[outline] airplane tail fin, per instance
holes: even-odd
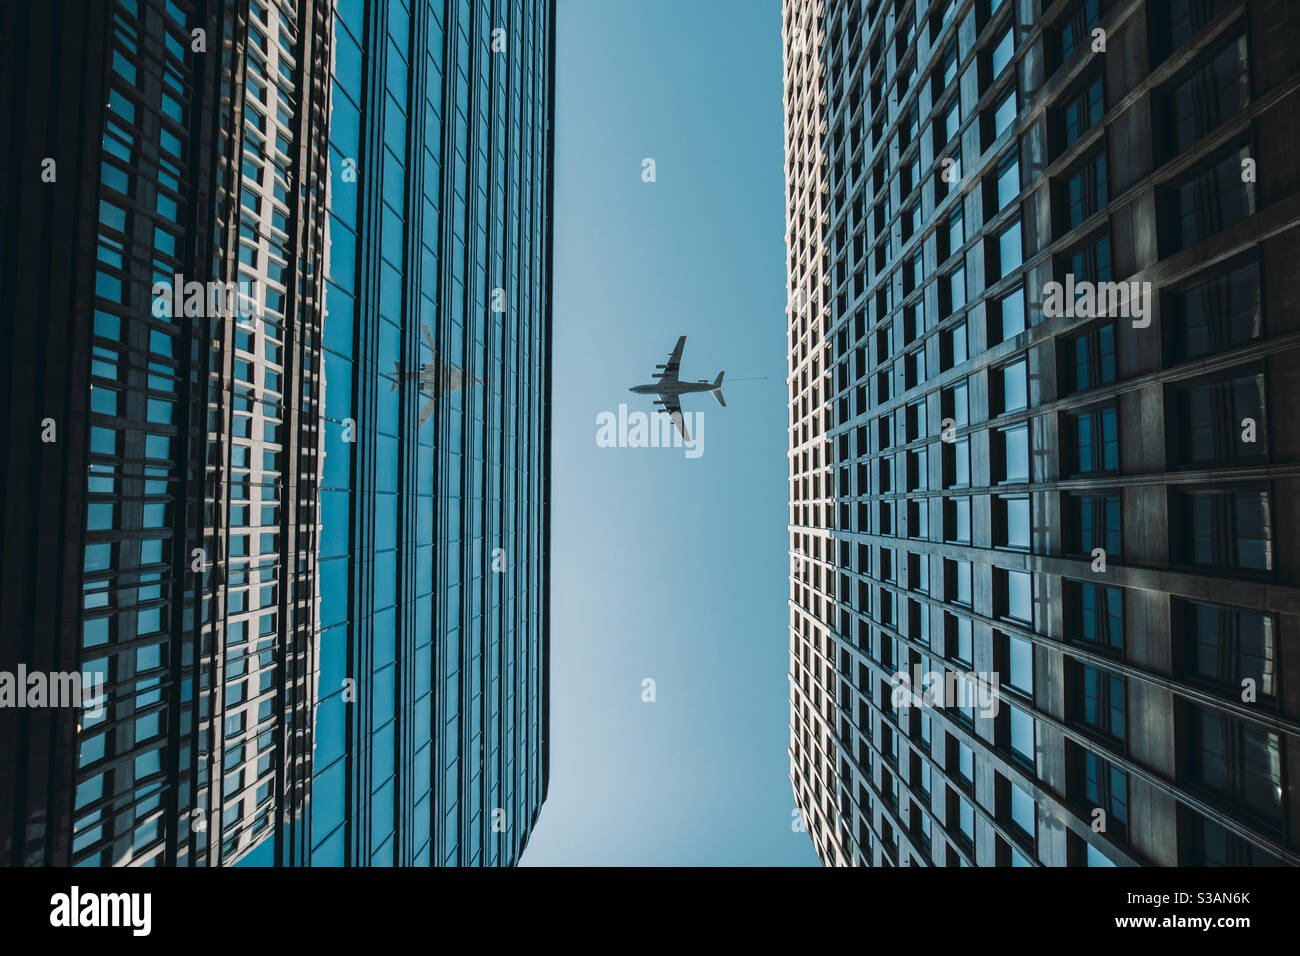
[[[726,407],[726,403],[723,396],[722,387],[723,377],[726,371],[720,371],[713,384],[712,393],[722,407]]]
[[[400,362],[395,362],[395,375],[394,380],[390,388],[390,391],[395,391],[397,390],[402,379],[402,370]]]

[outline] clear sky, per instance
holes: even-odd
[[[550,790],[523,864],[816,865],[808,835],[793,831],[788,761],[788,583],[781,52],[779,0],[658,0],[652,3],[564,0],[558,3],[555,209]],[[678,335],[687,335],[681,378],[710,380],[725,368],[726,409],[705,393],[684,398],[684,411],[704,413],[701,455],[689,460],[681,448],[598,448],[596,419],[601,411],[652,410],[650,397],[628,394],[665,361]],[[655,703],[642,702],[645,678],[655,680]],[[655,182],[642,181],[645,158],[655,160]]]

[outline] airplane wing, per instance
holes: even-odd
[[[655,403],[673,420],[682,436],[684,442],[690,443],[691,439],[686,426],[680,403],[679,397],[675,395],[666,395],[660,394]],[[680,351],[681,343],[679,342],[678,351]]]
[[[686,336],[682,335],[678,340],[666,364],[656,367],[662,370],[657,372],[654,377],[659,380],[677,381]]]

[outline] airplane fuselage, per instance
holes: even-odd
[[[439,383],[439,369],[434,364],[422,364],[416,373],[399,370],[398,375],[402,381],[414,379],[421,391],[432,394],[437,388]],[[441,369],[442,380],[441,384],[443,392],[450,392],[460,390],[465,382],[465,375],[461,370],[452,366]],[[483,380],[471,377],[471,384],[480,384]]]
[[[675,395],[687,393],[709,391],[714,388],[714,384],[706,381],[696,382],[670,381],[662,381],[657,383],[639,385],[629,389],[632,393],[642,394]]]

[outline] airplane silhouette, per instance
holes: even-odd
[[[686,442],[692,441],[685,424],[679,397],[686,393],[710,391],[722,407],[726,406],[721,388],[725,371],[720,371],[714,381],[683,382],[678,375],[686,338],[683,334],[678,340],[667,363],[655,366],[661,371],[654,372],[655,382],[631,387],[629,391],[639,394],[657,394],[655,404],[671,417]]]
[[[434,352],[435,362],[420,364],[418,371],[408,372],[403,369],[400,362],[395,363],[395,380],[389,391],[394,391],[407,380],[414,379],[420,391],[431,395],[437,388],[440,380],[443,393],[455,392],[463,387],[488,383],[488,378],[479,378],[467,374],[455,366],[441,359],[427,325],[421,325],[424,340]],[[421,427],[431,415],[435,406],[435,399],[431,396],[419,413],[417,427]]]

